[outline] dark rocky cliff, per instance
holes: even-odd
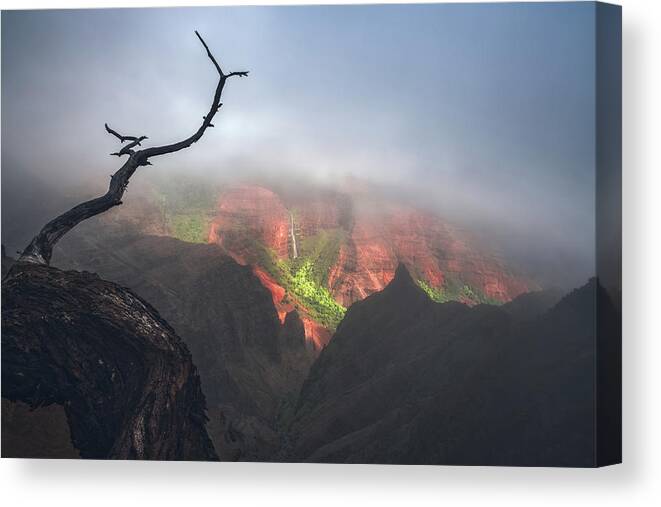
[[[593,280],[548,309],[554,298],[539,294],[504,308],[485,305],[470,307],[457,303],[434,304],[416,285],[402,265],[393,280],[384,290],[352,305],[328,346],[322,351],[302,389],[290,428],[290,444],[286,452],[288,460],[334,462],[558,466],[595,466],[595,415],[594,411],[595,345],[595,315],[597,300],[606,308],[605,292]],[[608,317],[617,328],[617,313],[612,311]]]
[[[45,406],[64,407],[73,445],[84,458],[183,460],[214,460],[218,458],[206,429],[205,400],[198,375],[187,347],[155,309],[132,291],[101,279],[95,274],[69,271],[33,264],[18,263],[13,266],[3,281],[2,330],[2,397],[19,407],[26,404],[33,409]],[[3,405],[3,422],[8,408],[6,401]]]

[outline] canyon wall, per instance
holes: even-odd
[[[274,191],[258,185],[242,185],[229,188],[220,193],[216,212],[210,223],[208,241],[220,245],[240,263],[252,265],[255,273],[270,292],[281,319],[294,308],[298,309],[306,325],[306,337],[318,348],[325,346],[333,331],[324,327],[288,287],[280,270],[290,268],[293,276],[300,265],[294,257],[308,258],[321,271],[314,282],[344,308],[384,288],[393,278],[399,262],[405,264],[414,278],[426,287],[429,295],[440,300],[456,300],[471,305],[486,302],[496,304],[507,302],[524,292],[539,288],[536,284],[518,274],[496,253],[481,245],[469,233],[428,212],[371,195],[364,191],[354,193],[315,189],[295,192],[288,190]],[[319,250],[325,233],[336,239],[331,250]]]

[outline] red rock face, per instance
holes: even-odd
[[[330,229],[339,227],[340,215],[336,194],[316,192],[303,198],[291,199],[287,209],[280,196],[268,189],[252,185],[236,186],[220,194],[216,215],[210,226],[208,242],[219,244],[240,264],[253,264],[253,272],[270,292],[280,319],[283,324],[287,313],[295,309],[294,305],[285,298],[285,289],[259,265],[259,257],[256,247],[256,241],[274,251],[281,260],[290,256],[291,243],[290,232],[291,222],[290,212],[296,216],[296,233],[299,239],[316,234],[320,229]],[[331,336],[331,332],[307,316],[303,311],[302,320],[304,325],[306,337],[316,349],[320,349],[327,344]]]
[[[405,263],[414,277],[425,280],[432,287],[442,287],[446,279],[458,280],[478,290],[487,297],[504,303],[533,288],[526,280],[511,274],[503,262],[495,256],[483,253],[471,242],[468,234],[451,226],[436,216],[410,208],[382,203],[368,208],[354,208],[354,225],[348,242],[342,246],[338,260],[329,275],[329,286],[336,300],[346,306],[384,288],[392,279],[399,261]]]
[[[451,281],[467,285],[491,300],[506,302],[520,294],[536,287],[510,271],[503,260],[479,247],[468,232],[454,227],[436,215],[386,201],[371,199],[368,193],[342,193],[326,191],[307,191],[294,195],[279,195],[265,187],[246,185],[233,188],[221,193],[216,216],[210,227],[209,242],[221,244],[239,263],[253,265],[253,272],[270,292],[281,320],[294,308],[283,287],[259,265],[260,259],[256,246],[260,244],[269,248],[282,260],[292,255],[291,222],[293,216],[297,241],[310,237],[325,229],[344,229],[347,238],[340,247],[335,264],[329,269],[327,287],[337,302],[346,307],[382,289],[391,281],[400,262],[405,263],[413,277],[439,289]],[[328,343],[332,334],[303,312],[301,316],[307,338],[318,350]],[[475,304],[473,300],[464,298],[466,303]]]
[[[345,228],[349,226],[351,205],[350,199],[345,195],[329,191],[316,191],[312,190],[301,196],[289,196],[287,200],[289,206],[294,212],[298,234],[303,238],[313,236],[323,229]]]
[[[378,220],[376,216],[365,216],[356,219],[351,235],[348,241],[341,246],[337,262],[331,269],[328,279],[329,287],[336,300],[346,308],[354,302],[382,289],[392,280],[397,264],[397,256],[389,237],[386,224]]]
[[[273,192],[265,188],[257,186],[240,186],[222,193],[219,198],[217,213],[210,227],[209,242],[222,245],[237,258],[245,262],[249,259],[254,248],[252,241],[257,240],[274,251],[279,258],[286,258],[288,254],[289,213],[278,196]]]
[[[304,326],[306,339],[312,343],[316,350],[320,350],[328,344],[332,336],[332,333],[321,325],[308,317],[303,317],[302,319]]]
[[[270,292],[280,320],[283,324],[288,313],[296,309],[291,302],[287,302],[285,298],[285,289],[276,282],[271,276],[258,266],[253,266],[253,272],[260,281]],[[304,314],[301,318],[304,326],[306,339],[311,342],[316,350],[320,350],[328,344],[332,335],[330,331]]]
[[[274,305],[276,308],[280,321],[284,324],[286,315],[294,309],[292,305],[284,302],[285,293],[285,289],[276,282],[271,276],[258,266],[253,266],[253,272],[261,282],[263,286],[267,288],[271,294]]]

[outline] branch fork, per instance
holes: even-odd
[[[248,71],[224,73],[201,35],[195,30],[196,35],[204,47],[209,58],[219,74],[219,78],[209,112],[203,118],[203,122],[196,132],[184,140],[171,144],[135,150],[143,141],[147,140],[148,136],[124,136],[105,124],[105,130],[119,140],[121,144],[129,143],[110,155],[120,157],[128,154],[128,159],[111,177],[108,190],[104,195],[79,204],[47,223],[33,239],[20,256],[19,261],[49,265],[53,249],[57,241],[70,230],[81,222],[121,204],[130,179],[138,167],[152,165],[149,158],[175,152],[189,147],[200,139],[208,127],[214,127],[211,121],[222,105],[220,99],[227,79],[231,77],[248,77]]]

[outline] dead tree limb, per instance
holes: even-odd
[[[128,140],[133,141],[137,141],[138,143],[143,140],[148,139],[146,136],[141,136],[140,138],[133,136],[124,136],[120,134],[114,130],[109,127],[107,123],[105,123],[105,128],[107,132],[116,137],[119,139],[121,143],[123,143]]]
[[[106,122],[105,128],[108,133],[118,138],[120,142],[132,141],[118,152],[111,154],[120,157],[128,154],[128,159],[111,177],[108,190],[104,195],[79,204],[47,223],[24,250],[19,259],[21,261],[49,265],[54,246],[61,237],[81,222],[121,204],[123,195],[131,177],[140,166],[152,165],[149,158],[178,151],[190,146],[201,138],[208,127],[213,127],[212,120],[222,105],[220,100],[227,79],[234,76],[247,77],[248,71],[224,73],[206,43],[196,30],[195,33],[204,47],[209,58],[220,76],[209,112],[203,118],[202,124],[194,134],[183,140],[172,144],[147,148],[135,151],[134,147],[141,146],[142,141],[146,140],[147,136],[125,136],[110,128]]]

